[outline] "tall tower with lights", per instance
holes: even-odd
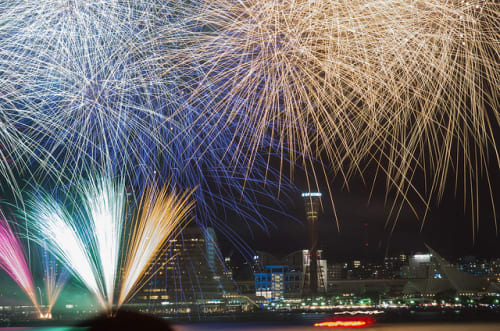
[[[304,288],[304,292],[313,295],[317,294],[318,290],[318,223],[321,211],[321,198],[322,194],[319,192],[306,192],[301,194],[303,199],[304,199],[305,207],[306,220],[308,224],[309,240],[308,244],[310,257],[309,262],[309,270],[305,272],[305,277],[308,277],[308,281],[304,282],[307,288]]]

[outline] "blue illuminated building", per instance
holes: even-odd
[[[254,273],[255,279],[255,286],[256,296],[261,296],[270,301],[277,301],[286,297],[295,296],[299,294],[301,290],[301,277],[299,272],[295,271],[289,271],[288,266],[282,265],[271,265],[265,267],[265,272]]]

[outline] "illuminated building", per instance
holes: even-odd
[[[466,256],[458,259],[457,264],[458,269],[465,272],[472,274],[476,276],[489,276],[492,272],[492,264],[486,259],[477,258],[472,256]]]
[[[255,273],[255,295],[264,297],[266,299],[272,301],[278,301],[283,299],[286,297],[290,297],[297,296],[300,292],[301,280],[300,273],[296,271],[289,271],[288,266],[278,265],[273,265],[265,267],[265,272]]]
[[[154,309],[171,307],[171,305],[198,306],[202,311],[206,311],[205,307],[210,306],[213,302],[222,303],[223,295],[232,290],[233,284],[227,276],[222,263],[219,259],[215,232],[210,228],[203,229],[197,226],[192,226],[183,230],[180,236],[159,253],[159,258],[150,264],[145,276],[152,278],[136,297],[135,303],[147,304]]]
[[[432,296],[445,291],[455,291],[457,296],[467,296],[478,295],[487,293],[490,285],[487,277],[474,275],[460,270],[455,265],[451,264],[431,248],[427,246],[430,252],[429,254],[417,254],[410,257],[410,271],[414,271],[414,279],[410,279],[405,288],[405,293],[413,295]]]
[[[431,260],[432,254],[415,254],[410,257],[409,261],[407,277],[404,278],[413,278],[420,279],[427,278],[430,272],[435,269],[435,265]]]
[[[492,280],[500,283],[500,258],[495,258],[497,259],[492,259],[490,262],[490,276]]]
[[[225,267],[224,274],[230,279],[234,278],[233,277],[235,266],[234,267],[231,261],[231,257],[225,257],[224,259],[224,263]]]
[[[303,290],[305,294],[309,294],[314,295],[318,293],[318,225],[321,209],[321,193],[317,192],[306,192],[301,194],[304,199],[306,219],[308,225],[309,239],[309,257],[305,257],[304,260],[307,258],[311,260],[305,264],[305,273]],[[326,280],[326,274],[324,279]]]
[[[294,274],[294,280],[298,275],[300,282],[299,287],[293,286],[294,289],[298,289],[297,295],[310,295],[310,284],[311,280],[310,275],[311,253],[309,250],[300,250],[291,253],[283,257],[278,258],[268,253],[259,251],[257,256],[260,263],[259,269],[254,270],[254,276],[257,281],[257,277],[264,277],[263,275],[270,272],[268,268],[276,266],[287,267],[288,272]],[[316,286],[317,292],[325,293],[327,288],[328,271],[326,259],[322,259],[322,250],[316,250]],[[268,287],[270,286],[262,286],[262,288]],[[266,278],[262,278],[263,282]]]
[[[304,296],[305,295],[316,293],[325,293],[327,289],[327,280],[328,276],[327,261],[324,259],[322,259],[322,250],[316,250],[316,254],[313,255],[312,251],[306,250],[302,250],[302,268],[301,268],[303,275],[303,288],[302,292]],[[312,264],[316,266],[315,268],[311,268]],[[310,291],[314,287],[315,292]],[[315,259],[311,258],[315,255]]]

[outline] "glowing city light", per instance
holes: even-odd
[[[368,326],[376,321],[373,317],[365,316],[359,316],[357,317],[337,317],[333,320],[315,323],[314,327],[337,328],[356,328]]]
[[[305,193],[302,193],[301,196],[304,197],[321,197],[322,195],[321,193],[317,192],[309,192]]]

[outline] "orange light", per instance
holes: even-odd
[[[315,323],[314,326],[317,327],[358,327],[365,326],[368,324],[364,321],[334,321],[332,322],[325,322]]]
[[[359,317],[338,317],[332,320],[321,322],[315,323],[313,327],[339,328],[358,328],[367,326],[375,322],[373,318],[365,316]]]

